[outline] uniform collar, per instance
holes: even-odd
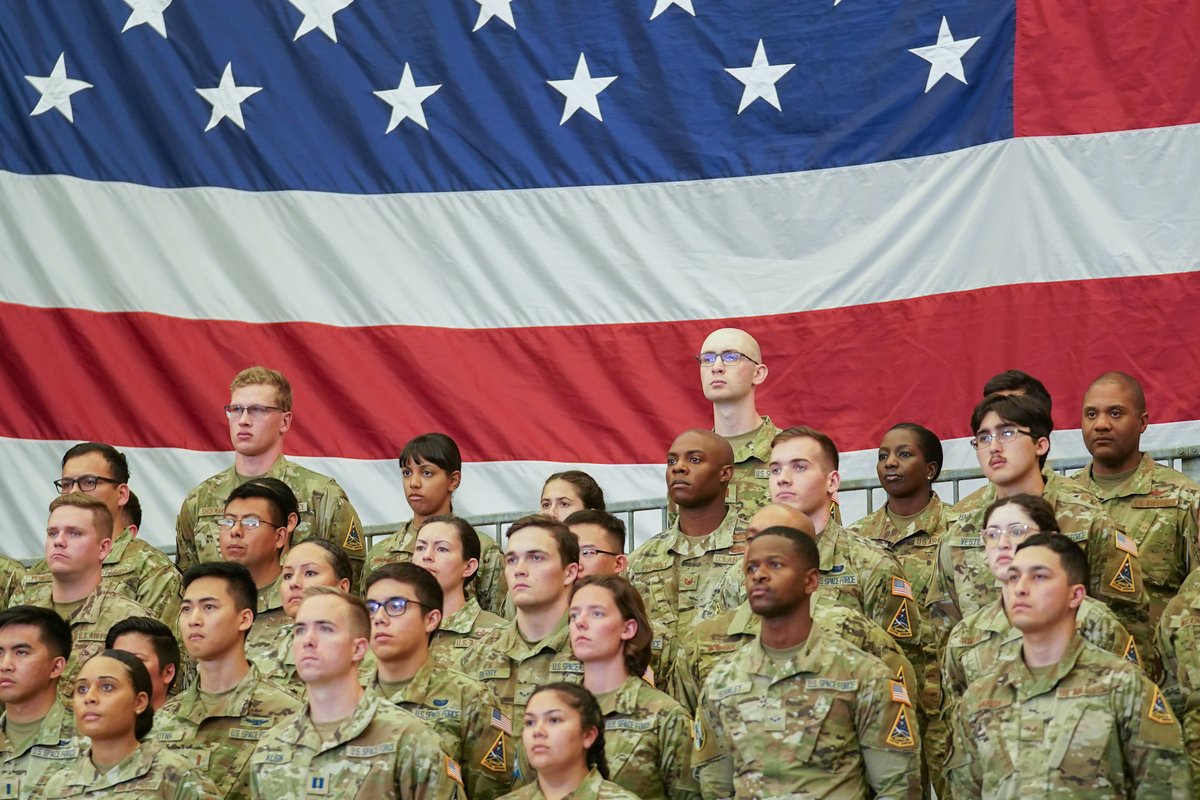
[[[6,732],[7,720],[7,713],[0,714],[0,756],[8,760],[22,755],[35,746],[58,747],[71,740],[75,735],[73,715],[57,698],[43,720],[36,735],[22,753],[14,752],[12,743]]]
[[[247,715],[254,698],[255,692],[262,680],[262,675],[256,666],[252,663],[249,670],[232,690],[223,696],[220,704],[208,710],[203,719],[194,719],[193,715],[197,709],[200,699],[200,691],[199,680],[178,696],[171,713],[199,724],[204,719],[219,717],[241,717]],[[204,706],[198,706],[202,711]]]
[[[272,611],[281,610],[283,605],[281,592],[282,576],[282,571],[273,582],[267,587],[258,591],[258,605],[257,614],[264,614]]]
[[[87,787],[89,791],[106,789],[131,780],[145,776],[153,767],[156,754],[161,747],[153,741],[145,741],[140,744],[134,752],[105,772],[100,773],[92,762],[90,746],[82,750],[80,758],[72,762],[75,769],[67,780],[66,785],[76,787]]]
[[[448,617],[444,618],[439,626],[439,630],[456,633],[467,634],[472,631],[477,620],[482,611],[481,607],[475,597],[469,597],[463,607]]]
[[[1157,464],[1147,453],[1143,453],[1141,459],[1134,473],[1123,483],[1119,486],[1107,489],[1099,484],[1093,477],[1094,461],[1090,461],[1077,478],[1082,485],[1102,499],[1108,499],[1151,494],[1153,489],[1153,477]]]
[[[764,650],[761,637],[755,639],[750,646],[749,671],[769,678],[774,682],[788,678],[795,675],[820,671],[821,663],[820,652],[823,648],[823,638],[818,624],[814,620],[809,635],[795,656],[783,665],[775,665]]]
[[[278,735],[283,742],[302,745],[312,750],[320,752],[337,747],[360,736],[370,724],[381,705],[391,703],[373,686],[367,686],[352,716],[334,730],[331,742],[325,742],[313,724],[310,715],[310,707],[307,703],[291,723],[279,729]]]
[[[559,622],[549,634],[538,642],[529,643],[524,640],[519,631],[515,619],[508,621],[502,626],[497,628],[493,638],[487,642],[493,649],[518,662],[523,662],[544,652],[550,652],[570,656],[568,619],[565,613]]]
[[[735,464],[740,464],[752,459],[756,459],[765,463],[769,461],[772,448],[771,443],[779,431],[773,424],[770,418],[764,415],[760,417],[761,423],[755,430],[754,435],[751,440],[737,449],[734,453],[733,460]]]
[[[942,516],[944,505],[935,492],[925,508],[902,530],[898,529],[888,514],[886,504],[877,514],[878,526],[874,528],[878,532],[878,537],[892,543],[896,543],[915,535],[934,533],[942,524]],[[860,534],[876,539],[876,535],[870,534],[864,524]]]
[[[736,510],[730,507],[721,523],[715,530],[704,536],[695,537],[686,535],[681,531],[678,518],[669,530],[674,535],[667,550],[682,556],[692,558],[714,551],[727,550],[735,544],[735,536],[740,520]]]
[[[1015,692],[1017,700],[1022,702],[1047,692],[1054,687],[1073,670],[1079,657],[1084,650],[1085,642],[1076,631],[1060,659],[1044,677],[1035,679],[1024,662],[1023,655],[1007,674]]]
[[[602,714],[606,716],[614,713],[627,716],[637,714],[639,710],[638,696],[643,686],[650,687],[641,677],[628,676],[616,690],[606,695],[600,706]]]

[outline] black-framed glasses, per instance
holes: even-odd
[[[696,359],[701,366],[708,367],[715,365],[719,358],[724,366],[729,366],[739,363],[743,358],[759,366],[759,362],[745,354],[738,351],[729,350],[720,353],[712,352],[705,352],[698,355]]]
[[[248,413],[252,419],[261,419],[271,412],[284,410],[282,408],[274,406],[257,405],[224,405],[225,412],[230,419],[239,419],[244,413]]]
[[[402,597],[391,597],[382,602],[369,600],[365,603],[370,617],[374,617],[377,612],[382,608],[387,616],[392,617],[398,617],[404,615],[407,609],[410,604],[429,608],[418,601]]]
[[[1018,542],[1022,540],[1027,536],[1031,534],[1040,532],[1040,529],[1030,525],[1019,523],[1012,523],[1006,527],[992,526],[984,529],[983,534],[984,538],[992,542],[996,542],[1004,535],[1008,535],[1011,541]]]
[[[616,556],[621,554],[610,551],[602,550],[598,548],[589,546],[580,548],[580,557],[588,559],[594,558],[598,555],[602,555]]]
[[[77,489],[86,493],[94,491],[100,483],[107,483],[120,486],[120,481],[103,476],[91,475],[84,475],[77,478],[65,478],[53,481],[54,485],[60,494],[67,494]]]
[[[271,521],[262,519],[253,515],[240,518],[230,516],[222,517],[217,520],[217,524],[222,528],[228,530],[232,530],[239,522],[244,530],[256,530],[265,525],[272,529],[276,529],[285,526],[277,524]]]
[[[970,440],[971,445],[976,449],[982,449],[991,445],[993,441],[997,441],[1002,445],[1006,445],[1015,440],[1018,434],[1022,434],[1036,438],[1031,431],[1009,426],[1000,428],[994,432],[980,433]]]

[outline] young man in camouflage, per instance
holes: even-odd
[[[0,788],[8,799],[34,797],[44,781],[80,754],[74,741],[75,731],[73,714],[58,700],[58,682],[72,651],[70,627],[54,611],[30,606],[15,606],[0,613],[0,699],[5,709],[0,719]]]
[[[882,661],[823,631],[810,615],[810,599],[820,584],[820,554],[812,537],[798,530],[773,526],[761,532],[749,545],[744,567],[751,607],[762,619],[762,636],[715,667],[702,689],[693,763],[698,767],[703,797],[772,800],[800,797],[921,797],[920,744],[917,723],[908,692]]]
[[[1197,509],[1200,505],[1200,487],[1182,473],[1159,464],[1140,450],[1140,438],[1150,420],[1141,383],[1127,373],[1111,372],[1099,376],[1088,388],[1083,398],[1082,435],[1093,460],[1072,478],[1097,495],[1107,515],[1114,519],[1136,541],[1149,595],[1151,622],[1156,622],[1170,599],[1175,595],[1191,568],[1196,565]]]
[[[151,737],[201,768],[220,790],[220,796],[232,800],[247,800],[250,795],[249,761],[256,742],[284,717],[298,710],[302,703],[268,681],[245,659],[244,642],[255,613],[256,591],[248,570],[237,563],[212,562],[194,565],[185,571],[181,623],[185,647],[198,669],[198,681],[156,713]]]
[[[96,497],[78,492],[57,496],[50,504],[45,544],[45,555],[51,577],[50,583],[27,584],[14,602],[53,610],[69,624],[72,638],[71,656],[60,680],[60,688],[64,702],[69,702],[76,674],[84,663],[103,649],[108,630],[117,622],[131,616],[152,616],[149,610],[119,590],[106,585],[102,579],[103,561],[112,548],[113,519],[107,505]]]
[[[546,515],[529,515],[514,522],[507,533],[505,556],[507,582],[516,607],[516,615],[465,652],[459,670],[491,689],[499,703],[501,712],[512,722],[514,742],[519,742],[525,705],[537,685],[559,681],[582,682],[583,666],[571,653],[568,635],[569,591],[577,576],[579,556],[578,541],[564,524]],[[514,786],[520,786],[535,778],[521,752],[511,760]]]
[[[722,579],[740,560],[745,538],[743,524],[735,509],[726,505],[726,489],[732,476],[733,451],[725,439],[710,431],[690,430],[677,437],[667,453],[665,478],[669,497],[679,509],[679,515],[670,528],[656,535],[635,550],[628,560],[627,576],[643,596],[650,618],[655,624],[678,635],[688,630],[695,621],[723,610],[714,605]]]
[[[727,440],[733,450],[733,474],[727,489],[726,501],[745,520],[769,500],[768,472],[766,468],[772,441],[778,430],[767,416],[759,415],[755,400],[756,389],[767,379],[768,371],[757,342],[751,335],[741,329],[725,328],[714,331],[707,336],[698,357],[703,395],[713,404],[714,432]]]
[[[370,624],[366,606],[360,599],[334,588],[319,586],[310,589],[295,618],[295,644],[297,669],[306,686],[307,703],[300,711],[275,725],[259,742],[251,758],[251,797],[266,800],[297,800],[318,795],[343,800],[374,800],[387,797],[402,800],[443,800],[457,798],[462,785],[460,766],[442,750],[439,736],[424,723],[391,703],[374,688],[366,689],[359,682],[359,664],[367,653]]]
[[[429,641],[441,620],[442,594],[435,577],[413,563],[394,563],[381,566],[366,577],[364,592],[367,608],[372,617],[371,648],[375,656],[375,667],[368,682],[394,703],[429,724],[441,736],[443,747],[461,765],[468,798],[472,800],[492,800],[510,791],[513,748],[511,721],[502,713],[491,690],[466,675],[444,668],[431,659]]]
[[[170,625],[177,619],[180,595],[179,573],[168,557],[157,548],[137,537],[137,531],[124,523],[123,512],[132,494],[129,487],[130,472],[126,456],[108,444],[85,442],[72,447],[63,455],[60,480],[53,482],[60,493],[83,492],[104,502],[113,518],[112,547],[105,558],[102,574],[106,584],[128,595],[150,610],[152,616]],[[51,576],[43,559],[35,563],[28,571],[25,581],[30,587],[50,583]]]
[[[1137,543],[1122,530],[1084,490],[1060,493],[1043,479],[1042,471],[1050,446],[1051,421],[1044,405],[1024,396],[991,395],[975,407],[971,421],[978,461],[997,499],[1023,493],[1042,497],[1052,506],[1060,531],[1084,548],[1090,564],[1090,595],[1108,604],[1135,639],[1143,666],[1152,677],[1157,674],[1149,616],[1149,605]],[[939,546],[937,569],[926,602],[939,630],[946,631],[965,616],[992,602],[997,584],[987,564],[981,531],[986,507],[971,507],[962,512],[957,505],[950,513],[957,516]]]
[[[1079,800],[1119,797],[1170,798],[1182,800],[1190,796],[1189,770],[1179,725],[1159,690],[1136,665],[1087,643],[1077,632],[1076,611],[1087,593],[1089,564],[1082,550],[1062,534],[1037,533],[1018,545],[1003,588],[1004,603],[1010,622],[1022,632],[1021,653],[1018,661],[1002,663],[967,689],[953,718],[952,751],[946,767],[954,797],[1003,800],[1033,797],[1068,797]]]
[[[235,457],[233,466],[205,480],[191,490],[183,502],[176,522],[177,564],[181,570],[201,561],[214,561],[220,558],[218,520],[224,515],[224,503],[235,487],[252,477],[274,477],[286,483],[298,498],[299,522],[290,537],[297,542],[313,536],[327,539],[343,546],[355,564],[356,586],[365,552],[365,543],[360,519],[345,493],[335,480],[289,461],[283,456],[284,438],[293,421],[291,385],[281,373],[256,365],[240,372],[230,385],[231,399],[225,410]]]

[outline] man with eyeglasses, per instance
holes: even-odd
[[[180,576],[173,563],[162,551],[137,536],[137,530],[125,524],[124,513],[132,494],[129,486],[130,472],[126,456],[109,444],[86,442],[71,446],[62,458],[60,479],[53,482],[60,495],[80,491],[105,503],[113,519],[112,547],[106,556],[103,567],[103,582],[132,597],[149,610],[152,617],[174,626],[180,606]],[[40,585],[48,585],[53,579],[44,560],[31,565],[24,582],[32,589]]]
[[[1051,420],[1044,404],[1024,396],[990,395],[975,407],[971,421],[978,461],[999,499],[1019,494],[1041,496],[1050,504],[1061,532],[1085,550],[1091,570],[1090,595],[1108,604],[1135,639],[1141,663],[1153,678],[1157,673],[1149,615],[1149,605],[1137,544],[1095,503],[1078,494],[1065,492],[1046,482],[1041,472],[1050,448]],[[949,514],[953,520],[939,546],[937,563],[926,602],[931,617],[944,636],[957,621],[989,604],[996,593],[996,580],[988,566],[982,533],[986,508],[972,507],[963,510],[956,506]]]
[[[248,570],[257,590],[257,606],[253,625],[246,639],[247,656],[252,662],[264,657],[276,648],[282,629],[292,621],[284,612],[281,581],[282,568],[281,559],[298,518],[296,497],[285,483],[275,478],[253,478],[236,487],[229,496],[218,522],[220,530],[220,557],[225,561],[240,564]]]
[[[757,410],[755,396],[757,387],[767,379],[768,371],[757,342],[747,331],[734,328],[723,328],[712,332],[705,338],[698,358],[703,394],[713,404],[714,432],[728,440],[733,450],[734,472],[727,488],[726,502],[737,510],[744,520],[769,501],[767,464],[773,439],[779,431],[769,418]]]
[[[442,591],[435,577],[413,562],[385,564],[366,576],[365,597],[372,624],[370,645],[376,662],[367,682],[395,704],[431,725],[441,738],[444,749],[462,765],[467,794],[473,800],[491,800],[510,791],[513,747],[511,721],[502,713],[491,690],[467,675],[441,667],[432,657],[428,646],[441,621]]]
[[[283,456],[285,434],[292,428],[292,386],[280,372],[256,365],[240,372],[231,383],[231,399],[225,410],[235,457],[233,466],[205,480],[191,490],[183,502],[176,522],[177,564],[182,571],[195,562],[216,560],[220,557],[218,520],[223,516],[225,500],[236,486],[253,477],[274,477],[286,483],[297,496],[299,520],[292,535],[295,542],[314,536],[327,539],[341,546],[352,559],[355,585],[359,579],[365,554],[365,541],[361,521],[345,492],[334,479],[291,462]]]
[[[578,575],[579,545],[576,536],[562,523],[549,516],[539,514],[526,516],[514,522],[508,530],[505,551],[505,573],[510,594],[516,607],[516,615],[466,651],[462,658],[460,670],[491,689],[507,719],[511,721],[513,742],[520,742],[524,708],[534,689],[539,685],[556,681],[582,682],[583,666],[571,653],[568,632],[569,591]],[[512,763],[514,789],[529,782],[535,777],[526,760],[519,753]]]

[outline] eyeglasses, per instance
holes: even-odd
[[[81,492],[89,493],[95,490],[100,483],[107,483],[119,486],[121,482],[107,477],[92,475],[85,475],[78,478],[65,478],[52,482],[60,494],[68,494],[78,488]]]
[[[991,445],[993,441],[997,441],[1003,446],[1008,444],[1015,440],[1018,434],[1023,434],[1037,439],[1031,431],[1019,429],[1011,426],[999,428],[995,433],[980,433],[970,440],[971,445],[976,449],[983,449]]]
[[[368,600],[365,604],[370,617],[374,617],[377,612],[382,608],[387,616],[392,617],[398,617],[404,615],[407,609],[410,604],[429,608],[429,607],[418,601],[400,597],[393,597],[381,602]]]
[[[614,556],[614,557],[621,554],[619,553],[603,550],[593,547],[582,547],[580,550],[580,558],[591,559],[601,554],[605,555]]]
[[[275,406],[253,405],[227,405],[223,407],[229,419],[238,419],[245,413],[249,413],[250,417],[257,420],[265,417],[268,413],[276,411],[282,411],[283,409]]]
[[[737,351],[730,350],[719,353],[711,352],[707,352],[699,354],[696,359],[701,366],[708,367],[714,366],[719,358],[723,365],[730,366],[736,364],[743,358],[757,365],[761,364],[747,355]]]
[[[239,519],[228,515],[217,520],[217,524],[222,528],[232,530],[239,522],[244,530],[256,530],[262,526],[266,525],[270,528],[276,529],[284,526],[267,520],[263,520],[255,516],[247,516]]]
[[[983,535],[988,541],[995,542],[999,540],[1003,535],[1008,535],[1010,539],[1014,542],[1022,541],[1028,534],[1041,532],[1037,527],[1019,523],[1013,523],[1004,528],[993,526],[984,529]]]

